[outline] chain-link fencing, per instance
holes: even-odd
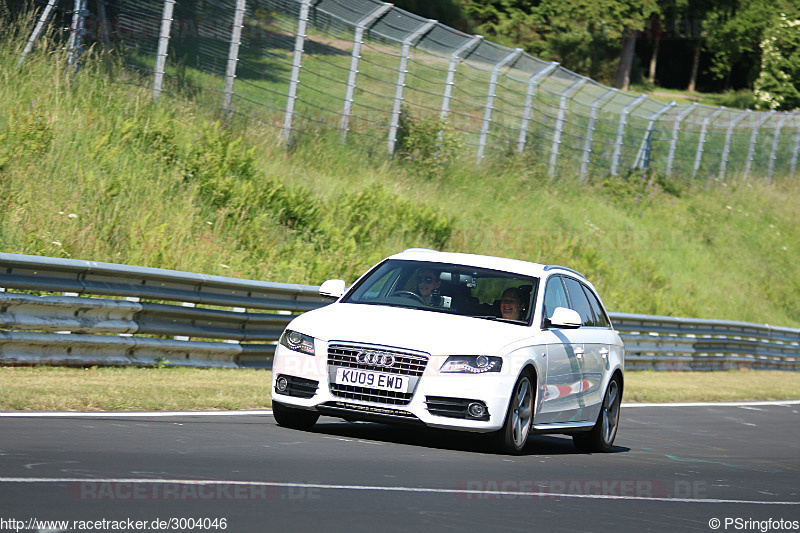
[[[75,0],[62,8],[61,17],[70,21],[69,47],[75,61],[88,42],[119,48],[127,66],[141,72],[158,100],[162,93],[187,91],[202,104],[220,110],[228,118],[238,116],[258,121],[281,132],[288,143],[301,142],[303,134],[324,130],[336,131],[344,143],[368,143],[392,155],[400,151],[410,123],[423,117],[435,117],[446,131],[456,133],[464,150],[479,163],[485,158],[525,152],[554,176],[572,175],[582,179],[592,173],[619,175],[634,169],[650,169],[668,176],[698,179],[795,177],[800,149],[800,112],[758,112],[700,105],[679,105],[613,89],[551,63],[420,17],[378,0],[96,0]],[[58,7],[58,0],[46,2],[29,44],[35,42],[39,28]]]

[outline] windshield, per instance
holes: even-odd
[[[411,308],[523,324],[530,323],[538,279],[511,273],[452,264],[396,260],[388,260],[373,270],[344,298],[343,302]]]

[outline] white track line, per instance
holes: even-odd
[[[59,411],[55,412],[43,411],[14,411],[0,412],[0,418],[115,418],[154,418],[177,417],[235,416],[271,415],[272,411],[268,409],[262,410],[242,410],[220,411],[107,411],[83,412]]]
[[[102,479],[80,478],[34,478],[0,477],[0,483],[47,484],[81,483],[136,484],[177,484],[191,486],[225,485],[236,486],[292,488],[331,490],[395,492],[446,494],[458,496],[472,496],[477,498],[508,497],[552,499],[570,498],[575,499],[598,500],[637,501],[677,503],[726,504],[780,505],[785,506],[800,505],[800,501],[767,501],[699,498],[694,499],[683,498],[654,497],[594,494],[568,494],[526,491],[496,491],[393,486],[376,486],[277,482],[261,481],[210,480],[165,479],[140,478],[116,478]]]
[[[687,402],[665,403],[623,403],[621,407],[712,407],[727,407],[770,406],[800,405],[800,400],[781,400],[777,401],[760,401],[738,402]]]

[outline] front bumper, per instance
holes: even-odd
[[[414,384],[408,394],[394,395],[375,394],[371,391],[354,388],[345,391],[334,383],[337,368],[348,364],[337,352],[335,345],[330,360],[328,344],[317,340],[316,355],[312,356],[292,351],[281,345],[277,347],[273,363],[272,400],[291,407],[315,410],[325,415],[340,417],[349,420],[363,420],[393,423],[422,424],[432,427],[481,432],[494,431],[502,427],[510,396],[516,377],[505,368],[500,372],[489,372],[481,374],[439,373],[447,357],[407,351],[415,356],[423,355],[427,360],[422,369],[413,369],[408,372],[419,374],[409,377]],[[276,387],[277,381],[285,379],[285,387]],[[481,405],[470,409],[471,404]]]

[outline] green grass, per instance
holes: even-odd
[[[42,367],[0,368],[0,410],[67,411],[204,410],[222,409],[227,410],[266,408],[271,406],[269,391],[272,372],[252,370],[166,368],[161,369],[127,368],[89,368],[85,369]]]
[[[149,89],[107,78],[107,66],[87,52],[85,66],[77,74],[66,68],[63,49],[42,45],[19,70],[15,65],[25,39],[11,30],[0,44],[0,251],[110,262],[280,282],[316,284],[336,276],[349,282],[380,259],[401,249],[418,246],[570,265],[593,280],[610,311],[748,321],[800,328],[800,208],[800,181],[779,179],[767,184],[758,165],[748,180],[731,174],[725,182],[677,174],[668,179],[657,173],[631,173],[617,178],[595,173],[581,182],[574,162],[566,162],[552,179],[545,170],[549,152],[490,156],[477,168],[470,149],[466,157],[431,166],[403,157],[385,158],[385,142],[364,137],[342,146],[337,132],[311,128],[296,138],[291,151],[285,148],[276,127],[238,117],[227,126],[219,122],[216,112],[187,97],[163,95],[158,106],[153,106]]]
[[[656,87],[646,84],[635,84],[630,87],[631,92],[647,94],[654,99],[665,102],[675,101],[679,106],[694,103],[715,107],[722,106],[735,109],[754,109],[755,98],[752,90],[729,91],[717,93],[690,92],[685,90]]]
[[[685,371],[630,371],[625,374],[624,402],[694,402],[757,401],[800,399],[800,372],[737,370],[726,371],[699,372]]]
[[[263,370],[199,369],[177,368],[148,369],[138,368],[100,368],[0,367],[0,411],[108,411],[221,410],[261,409],[271,407],[270,388],[271,372]],[[737,401],[758,400],[800,399],[800,373],[772,371],[669,372],[631,371],[626,373],[624,399],[628,402]]]

